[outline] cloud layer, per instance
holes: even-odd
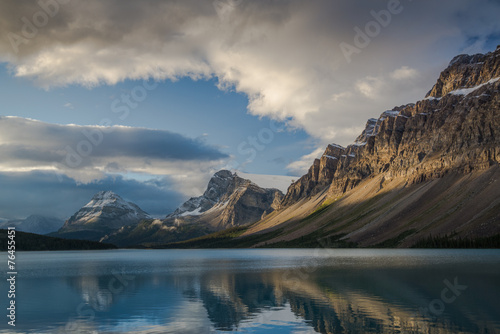
[[[37,1],[8,0],[0,2],[0,28],[3,38],[0,44],[0,61],[8,62],[14,76],[29,78],[45,87],[73,84],[88,86],[111,84],[127,79],[173,79],[186,76],[197,78],[217,77],[221,89],[230,87],[249,96],[249,113],[280,119],[292,117],[295,126],[303,128],[323,145],[328,142],[347,144],[359,134],[366,120],[397,104],[412,102],[422,97],[436,79],[439,72],[456,53],[463,50],[469,52],[483,51],[491,39],[499,36],[500,26],[497,15],[500,5],[497,1],[483,1],[479,7],[473,0],[423,1],[401,0],[397,12],[388,19],[380,18],[379,29],[372,30],[377,21],[373,12],[382,15],[394,1],[339,1],[265,0],[167,1],[147,0],[138,2],[121,0],[97,1],[42,0],[48,14],[44,15]],[[340,46],[342,42],[358,48],[348,62]],[[372,26],[368,40],[363,41],[356,37],[356,28],[364,32]]]
[[[0,116],[0,189],[0,218],[23,218],[31,214],[39,214],[66,218],[88,202],[95,193],[102,190],[112,190],[126,199],[133,201],[150,214],[162,216],[171,212],[189,196],[197,196],[203,192],[210,175],[230,157],[200,140],[188,138],[168,131],[118,126],[86,126],[50,124],[25,118]]]
[[[189,138],[168,131],[116,126],[108,127],[100,126],[57,125],[16,117],[0,117],[0,155],[4,158],[0,162],[0,172],[13,172],[41,170],[57,171],[83,183],[89,182],[103,178],[106,173],[140,173],[158,175],[167,175],[174,174],[179,177],[199,173],[221,164],[229,156],[199,140]]]

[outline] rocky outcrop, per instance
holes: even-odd
[[[217,247],[226,244],[231,247],[238,244],[255,247],[400,247],[410,247],[428,239],[430,235],[464,240],[471,245],[492,244],[500,234],[500,63],[500,47],[494,52],[483,55],[455,57],[424,100],[386,110],[377,118],[369,119],[362,133],[348,146],[329,145],[320,159],[316,159],[305,175],[291,185],[277,210],[232,239],[230,234],[219,234],[208,239],[210,243],[201,243],[210,246],[214,238],[218,239]],[[208,215],[218,204],[202,214],[213,221],[223,210],[212,216]]]
[[[226,170],[222,170],[214,174],[209,182],[206,190],[202,196],[190,199],[179,207],[172,215],[167,216],[166,222],[174,222],[176,226],[185,223],[199,223],[210,226],[216,229],[221,229],[233,226],[243,225],[254,222],[275,210],[282,199],[283,195],[280,190],[274,189],[261,188],[251,181],[240,177],[235,173]]]
[[[208,184],[207,188],[202,196],[191,198],[176,209],[172,214],[166,217],[175,217],[202,213],[213,207],[216,203],[220,201],[221,197],[228,193],[234,191],[235,183],[234,176],[230,171],[222,170],[213,175]]]
[[[496,51],[485,54],[467,55],[458,55],[451,61],[447,69],[443,71],[433,88],[429,91],[426,97],[433,97],[438,98],[446,95],[453,91],[464,88],[468,88],[484,84],[492,79],[500,77],[500,67],[499,46]]]
[[[288,206],[303,198],[317,194],[327,186],[330,196],[337,197],[354,188],[364,179],[383,173],[386,179],[403,175],[412,184],[443,176],[452,171],[464,173],[488,168],[492,165],[500,162],[500,137],[498,133],[500,127],[499,98],[500,78],[500,47],[495,52],[470,56],[461,55],[454,58],[447,69],[442,72],[438,80],[425,99],[416,103],[397,107],[383,113],[376,119],[369,119],[363,132],[353,144],[344,149],[334,145],[329,145],[322,158],[314,162],[308,173],[290,186],[281,207]],[[333,163],[326,160],[329,156],[335,159]]]
[[[347,160],[354,157],[352,152],[347,154],[346,148],[333,144],[327,147],[320,159],[315,159],[307,174],[303,176],[289,187],[286,195],[281,203],[281,207],[285,207],[302,199],[307,198],[325,190],[331,183],[339,165],[345,164]]]

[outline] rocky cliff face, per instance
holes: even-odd
[[[110,191],[102,191],[93,196],[90,202],[77,211],[72,217],[65,222],[63,226],[57,233],[62,236],[64,234],[73,233],[76,239],[80,233],[82,239],[88,238],[89,234],[92,234],[91,240],[98,240],[107,233],[125,226],[137,225],[141,220],[150,218],[150,216],[135,204],[125,201],[118,195]]]
[[[256,247],[271,245],[282,247],[306,246],[311,247],[324,246],[343,247],[347,246],[408,247],[429,239],[430,235],[457,240],[463,238],[480,242],[497,238],[500,230],[500,47],[493,52],[483,55],[457,56],[441,74],[437,82],[424,99],[418,102],[393,108],[368,121],[364,130],[353,143],[345,148],[330,144],[321,159],[315,161],[306,175],[290,186],[277,213],[251,226],[239,238],[260,236]],[[333,164],[326,163],[328,156],[336,158]]]
[[[185,223],[202,223],[218,229],[247,224],[258,220],[275,210],[282,199],[283,195],[279,190],[262,188],[249,180],[244,179],[226,170],[221,170],[214,175],[209,182],[206,190],[202,196],[190,199],[179,207],[172,215],[167,216],[166,221],[173,222],[177,225]]]
[[[221,170],[212,177],[209,182],[207,188],[202,196],[191,198],[176,209],[173,214],[172,214],[167,217],[176,217],[203,213],[211,208],[226,194],[234,191],[234,186],[235,184],[233,174],[229,171],[225,170]]]
[[[459,89],[477,86],[486,83],[492,79],[500,77],[500,67],[499,46],[496,51],[488,54],[464,55],[458,55],[451,61],[447,69],[443,71],[433,88],[429,91],[426,97],[432,97],[439,98]]]
[[[328,146],[320,159],[315,159],[307,174],[303,176],[289,187],[286,195],[281,203],[281,207],[284,207],[305,198],[315,195],[323,190],[331,184],[338,167],[344,161],[353,157],[352,154],[348,155],[347,156],[345,147],[333,144]]]
[[[329,195],[336,197],[357,186],[363,179],[384,173],[386,180],[399,176],[406,177],[410,184],[441,177],[452,171],[466,173],[475,170],[482,170],[500,162],[500,115],[499,111],[500,47],[496,51],[483,55],[461,55],[454,58],[447,69],[442,72],[438,80],[425,99],[414,104],[404,105],[385,112],[377,119],[369,119],[365,129],[352,145],[345,148],[330,144],[321,159],[314,162],[308,173],[301,178],[289,188],[282,205],[286,207],[302,199],[321,192],[328,188]]]

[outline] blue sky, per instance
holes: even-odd
[[[235,167],[244,172],[259,174],[284,175],[291,174],[285,167],[311,151],[315,142],[303,129],[287,127],[286,121],[275,121],[270,118],[251,115],[247,112],[248,99],[245,94],[236,92],[232,89],[217,89],[217,79],[200,79],[182,78],[178,80],[146,81],[155,86],[135,108],[130,108],[126,118],[120,108],[127,103],[118,103],[113,110],[113,102],[123,94],[130,94],[133,88],[144,84],[144,80],[128,80],[112,85],[102,85],[90,88],[77,85],[62,87],[43,88],[24,78],[15,77],[6,64],[2,64],[0,78],[2,85],[2,116],[14,116],[42,121],[48,124],[98,125],[104,119],[110,120],[112,125],[140,128],[164,130],[180,134],[188,138],[201,140],[229,157],[214,167],[218,168]],[[169,175],[127,172],[112,173],[103,178],[82,181],[64,176],[62,180],[49,172],[3,175],[4,190],[0,192],[6,219],[19,218],[32,214],[41,214],[63,218],[90,199],[93,194],[103,189],[110,189],[131,200],[140,203],[141,207],[155,215],[161,216],[172,211],[187,197],[200,194],[209,174],[200,175],[199,187],[186,194],[182,192],[183,182],[172,184],[163,179]],[[278,132],[273,131],[273,140],[263,145],[258,141],[255,158],[245,150],[254,149],[248,137],[258,138],[259,132],[274,127],[279,128]],[[237,148],[244,142],[244,155]],[[53,196],[45,197],[47,191],[52,192]],[[35,204],[26,206],[26,200]]]
[[[136,103],[136,108],[129,108],[129,113],[125,115],[119,108],[128,105],[119,102],[113,109],[113,101],[123,94],[130,94],[134,87],[143,85],[143,80],[128,80],[112,85],[105,85],[89,88],[76,85],[46,89],[36,86],[29,80],[13,77],[4,63],[1,74],[3,108],[2,115],[30,118],[53,124],[97,125],[104,119],[108,119],[115,125],[172,131],[191,138],[200,138],[233,157],[236,162],[244,165],[243,170],[250,173],[284,175],[288,173],[286,166],[310,151],[314,143],[303,129],[296,128],[276,133],[272,141],[259,151],[252,163],[246,163],[251,155],[238,153],[238,146],[243,142],[249,142],[244,148],[249,149],[253,147],[247,137],[257,137],[262,128],[270,128],[271,119],[267,117],[257,117],[247,113],[248,97],[231,89],[221,90],[217,87],[217,79],[199,80],[184,77],[178,80],[147,81],[156,87],[147,93],[145,99]],[[286,122],[274,121],[276,128],[286,128]]]
[[[50,0],[43,2],[6,0],[0,3],[0,152],[2,159],[0,163],[0,219],[22,218],[34,213],[67,218],[89,200],[94,191],[113,190],[153,215],[161,216],[173,211],[184,199],[202,194],[210,176],[222,167],[257,174],[301,176],[330,142],[348,146],[361,132],[367,120],[393,107],[422,99],[452,58],[457,54],[488,52],[500,45],[500,4],[496,1],[483,1],[479,7],[473,0],[421,1],[338,1],[334,2],[287,0],[277,2],[236,0],[196,1],[159,1],[90,0],[85,2]]]

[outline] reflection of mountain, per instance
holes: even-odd
[[[207,310],[209,318],[213,322],[216,329],[229,330],[236,328],[241,321],[249,318],[271,307],[284,307],[284,301],[274,286],[263,281],[261,275],[244,274],[239,275],[210,275],[202,278],[200,282],[201,286],[200,297],[204,304]]]
[[[273,312],[286,311],[290,322],[296,316],[319,333],[364,333],[369,332],[448,333],[452,332],[475,333],[488,333],[499,329],[491,324],[498,324],[497,317],[500,311],[495,295],[490,293],[496,286],[495,276],[485,272],[477,276],[472,267],[457,271],[452,268],[453,264],[418,268],[389,267],[373,265],[362,267],[345,266],[327,267],[298,267],[287,269],[272,269],[262,272],[234,271],[238,266],[238,260],[229,260],[223,264],[218,262],[218,270],[200,270],[175,273],[160,272],[147,275],[133,274],[127,286],[116,293],[109,291],[114,275],[96,276],[75,276],[65,280],[96,313],[107,312],[108,326],[117,326],[123,321],[123,316],[133,314],[144,322],[158,325],[158,332],[179,333],[173,329],[198,319],[195,328],[202,328],[202,323],[221,331],[232,331],[242,329],[252,321],[271,324]],[[440,299],[446,277],[451,280],[456,276],[461,284],[467,284],[468,288],[454,303],[445,303],[445,311],[438,315],[425,315],[418,313],[420,308],[428,307],[431,300]],[[176,317],[173,325],[171,317]],[[191,332],[184,328],[184,333]],[[145,268],[136,268],[141,271]]]
[[[247,273],[211,275],[200,279],[200,296],[207,310],[209,318],[217,329],[228,330],[238,328],[240,323],[268,310],[277,307],[281,308],[288,304],[293,312],[308,323],[319,333],[339,333],[352,332],[356,333],[373,332],[379,333],[394,332],[428,333],[471,332],[487,332],[485,325],[478,324],[473,317],[465,316],[472,314],[490,314],[494,320],[494,312],[488,308],[493,305],[482,305],[484,313],[474,308],[474,296],[465,297],[460,303],[446,305],[446,312],[438,317],[425,316],[419,313],[419,308],[428,306],[430,301],[439,297],[444,286],[442,281],[433,282],[431,286],[419,284],[426,274],[418,275],[411,273],[403,280],[391,276],[392,272],[375,270],[367,274],[353,272],[324,275],[320,272],[309,274],[302,272],[290,273],[279,271],[260,275]]]

